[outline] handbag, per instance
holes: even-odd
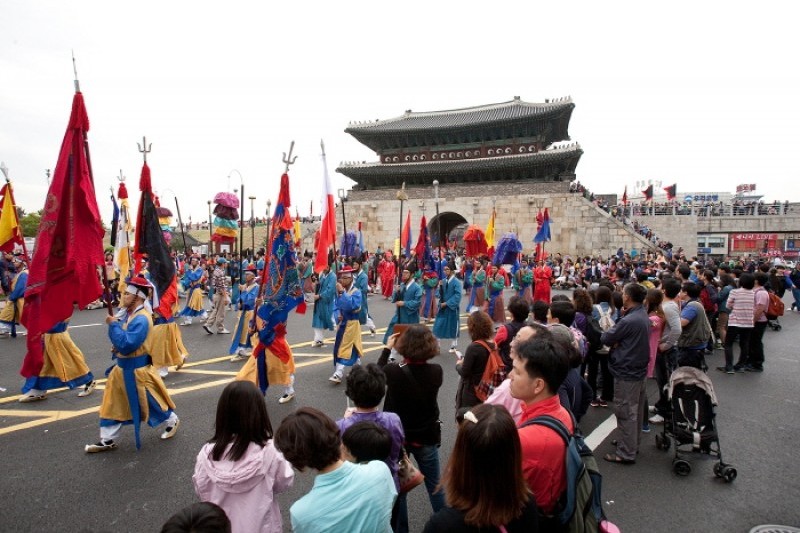
[[[423,483],[425,478],[416,465],[412,462],[405,449],[403,449],[398,463],[398,477],[400,488],[400,493],[406,493]]]

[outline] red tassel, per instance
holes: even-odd
[[[128,194],[127,189],[124,183],[121,182],[119,185],[118,194],[118,198],[121,200],[126,199],[128,198]]]
[[[296,313],[299,314],[303,315],[306,313],[307,307],[307,306],[304,300],[297,305],[296,309]]]
[[[145,192],[151,192],[152,188],[151,181],[151,176],[149,166],[145,163],[144,163],[141,174],[140,182],[139,187],[140,191]]]

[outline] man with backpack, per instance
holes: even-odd
[[[552,526],[545,528],[540,520],[540,530],[547,531],[557,529],[559,519],[554,515],[558,501],[567,486],[565,458],[566,444],[552,429],[538,424],[525,424],[530,420],[547,414],[563,423],[570,434],[575,430],[571,415],[560,403],[557,391],[569,371],[569,363],[566,355],[559,347],[551,335],[538,335],[515,346],[516,355],[510,377],[511,396],[523,402],[519,433],[522,455],[522,467],[527,484],[536,497],[537,505],[544,522]]]

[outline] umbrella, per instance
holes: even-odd
[[[497,246],[494,256],[493,264],[497,266],[505,264],[516,264],[519,253],[523,251],[523,246],[521,242],[514,233],[506,233],[500,240]]]

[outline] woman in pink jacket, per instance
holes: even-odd
[[[214,503],[223,508],[231,521],[232,533],[245,532],[278,533],[283,530],[279,506],[273,495],[287,490],[293,484],[294,474],[291,465],[275,447],[272,439],[273,433],[263,396],[254,384],[248,381],[234,381],[224,389],[218,402],[214,436],[201,450],[197,457],[193,480],[196,493],[201,500]]]

